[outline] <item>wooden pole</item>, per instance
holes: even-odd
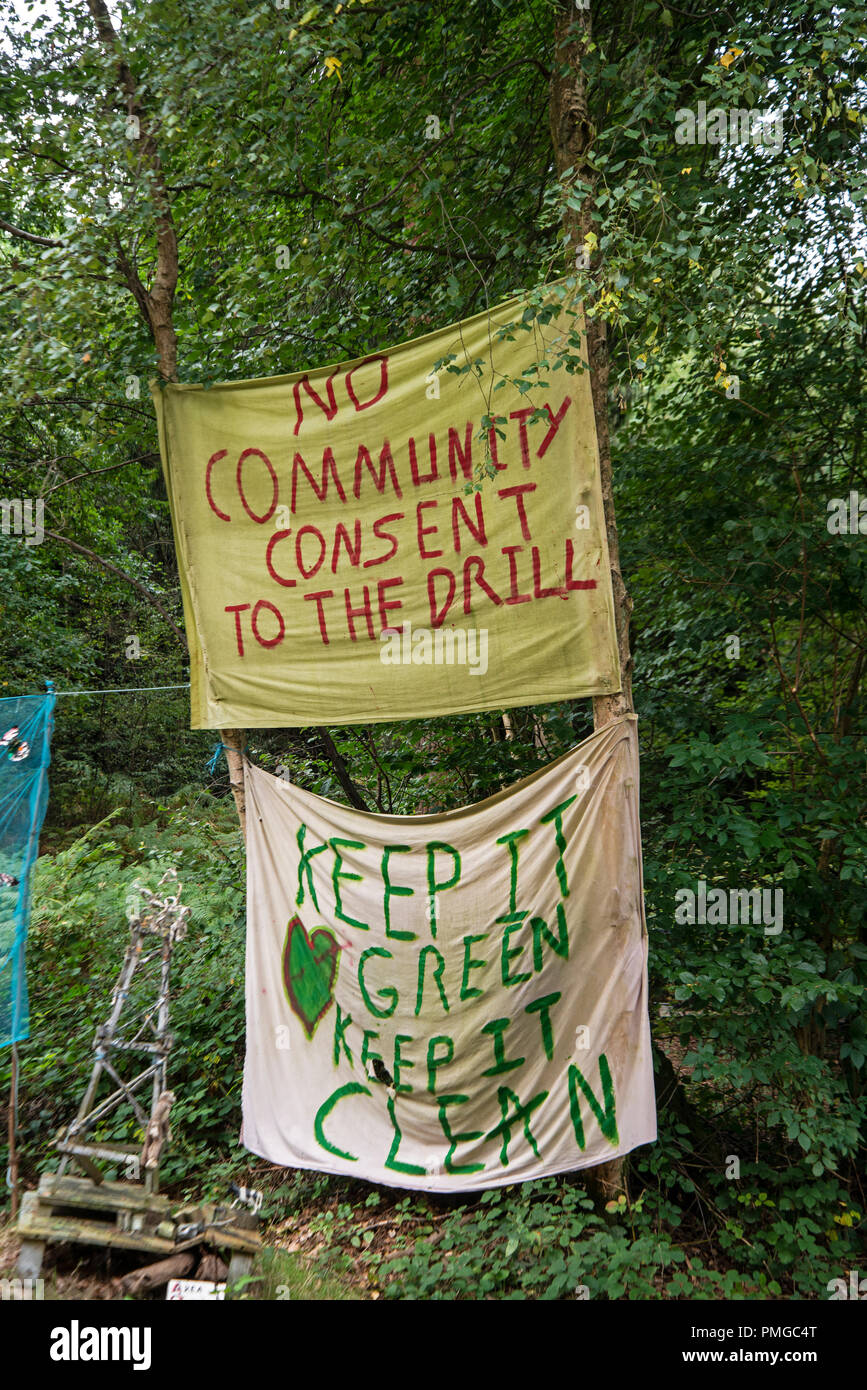
[[[124,1004],[131,979],[142,951],[140,937],[134,929],[127,947],[120,975],[114,989],[111,1012],[102,1032],[99,1052],[104,1052],[106,1046],[110,1047],[116,1026]],[[68,1138],[76,1137],[82,1121],[87,1117],[92,1109],[102,1071],[102,1059],[98,1055],[93,1064],[89,1080],[75,1117],[68,1131]],[[63,1176],[69,1163],[69,1156],[63,1153],[58,1168],[58,1175]]]
[[[590,117],[582,61],[592,33],[590,9],[577,10],[565,0],[558,0],[554,23],[554,59],[550,93],[550,127],[557,171],[560,176],[571,170],[591,189],[580,209],[567,209],[563,225],[569,236],[570,271],[593,225],[590,214],[597,176],[586,161],[595,133]],[[600,475],[610,564],[622,684],[620,693],[593,697],[594,728],[599,730],[625,713],[633,713],[631,656],[629,626],[632,603],[620,571],[619,544],[614,504],[608,409],[609,357],[605,322],[597,318],[586,322],[587,350],[599,456]],[[588,1185],[598,1199],[607,1201],[625,1192],[623,1158],[618,1158],[586,1170]],[[599,257],[590,259],[590,276],[599,275]]]
[[[229,729],[221,729],[220,736],[225,749],[229,772],[231,788],[235,803],[243,839],[246,845],[246,805],[243,751],[245,747],[245,734],[243,730]]]
[[[19,1178],[17,1140],[16,1136],[17,1128],[18,1056],[17,1043],[13,1043],[11,1050],[11,1073],[8,1121],[9,1185],[11,1191],[10,1208],[10,1215],[13,1222],[17,1219],[19,1200]]]

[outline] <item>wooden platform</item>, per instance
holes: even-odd
[[[104,1180],[98,1184],[89,1179],[43,1173],[38,1189],[24,1194],[17,1227],[22,1243],[22,1261],[30,1277],[36,1277],[45,1243],[58,1242],[125,1249],[146,1255],[165,1256],[203,1245],[228,1252],[237,1272],[245,1272],[261,1247],[256,1218],[241,1209],[204,1204],[178,1205],[162,1194],[148,1192],[142,1184]]]
[[[38,1190],[24,1194],[18,1222],[19,1235],[25,1240],[62,1241],[135,1250],[145,1253],[168,1254],[177,1250],[170,1207],[166,1197],[147,1193],[137,1184],[105,1181],[98,1185],[87,1179],[46,1174],[41,1178]]]

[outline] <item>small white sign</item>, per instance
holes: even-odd
[[[166,1297],[167,1301],[181,1301],[224,1300],[226,1284],[209,1281],[182,1279],[175,1278],[168,1282]]]

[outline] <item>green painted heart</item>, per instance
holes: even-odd
[[[316,928],[309,937],[300,918],[296,916],[289,921],[283,955],[283,980],[290,1007],[302,1023],[308,1038],[312,1038],[317,1025],[332,1003],[339,961],[340,948],[330,931],[325,928]]]

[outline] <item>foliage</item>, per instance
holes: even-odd
[[[106,1017],[127,941],[126,902],[136,880],[154,888],[167,867],[176,868],[194,921],[188,937],[177,949],[173,973],[172,1028],[177,1040],[169,1065],[179,1096],[172,1114],[173,1142],[165,1161],[166,1180],[182,1183],[223,1154],[235,1162],[244,1028],[243,1003],[244,920],[242,867],[234,813],[205,794],[194,810],[185,791],[138,829],[119,823],[116,813],[87,831],[62,852],[39,859],[34,877],[28,965],[31,988],[31,1038],[20,1046],[22,1076],[20,1140],[31,1172],[57,1165],[51,1139],[71,1119],[90,1070],[95,1026]],[[229,1177],[215,1173],[221,1198],[226,1196]],[[8,1086],[8,1055],[0,1072],[0,1085]]]
[[[816,1187],[803,1169],[783,1177],[762,1164],[743,1174],[739,1184],[723,1181],[702,1189],[677,1174],[683,1144],[677,1135],[663,1132],[660,1148],[639,1155],[632,1179],[641,1189],[631,1201],[621,1198],[601,1213],[575,1179],[547,1179],[451,1200],[375,1191],[365,1196],[354,1185],[323,1179],[330,1191],[317,1194],[328,1205],[306,1227],[321,1242],[319,1257],[325,1268],[353,1269],[389,1298],[436,1300],[471,1299],[701,1299],[826,1298],[828,1282],[857,1261],[859,1246],[855,1230],[863,1214],[847,1207],[841,1186],[832,1179]],[[389,1227],[387,1247],[377,1240],[377,1228]],[[753,1183],[768,1184],[756,1192]]]
[[[290,371],[361,355],[560,277],[565,264],[607,334],[615,486],[622,566],[632,598],[653,1023],[662,1106],[661,1142],[632,1162],[632,1209],[597,1214],[571,1181],[501,1190],[443,1213],[421,1200],[374,1193],[412,1236],[398,1253],[381,1250],[363,1195],[333,1180],[296,1180],[275,1190],[273,1214],[315,1205],[331,1246],[395,1297],[571,1297],[580,1282],[596,1297],[823,1297],[827,1278],[841,1274],[863,1220],[867,973],[863,675],[867,628],[864,534],[828,531],[831,499],[865,494],[865,25],[860,7],[824,0],[673,10],[655,0],[595,0],[581,59],[592,139],[585,166],[557,175],[548,126],[549,81],[560,72],[550,0],[378,1],[281,9],[229,0],[184,5],[131,1],[121,7],[121,42],[165,188],[127,133],[128,100],[114,56],[97,39],[88,7],[34,13],[26,33],[5,3],[8,31],[0,50],[0,334],[7,379],[0,405],[0,492],[45,499],[47,538],[35,547],[0,536],[0,667],[10,692],[53,678],[64,689],[175,684],[188,680],[170,525],[146,385],[155,355],[134,291],[154,276],[157,215],[168,204],[181,245],[176,311],[181,380],[209,382]],[[45,858],[38,864],[30,961],[34,1035],[23,1053],[22,1141],[30,1173],[41,1165],[87,1069],[96,999],[106,999],[123,949],[123,900],[131,879],[175,862],[194,903],[194,929],[180,956],[172,1068],[181,1094],[169,1181],[219,1190],[249,1162],[235,1148],[243,1038],[243,873],[224,764],[207,778],[212,736],[184,731],[185,692],[60,700]],[[334,799],[345,799],[347,774],[368,806],[393,813],[436,811],[483,798],[563,752],[592,728],[591,710],[576,704],[365,728],[250,732],[251,757]],[[677,892],[712,887],[783,891],[783,930],[678,921]],[[680,144],[677,113],[701,102],[781,121],[779,142]],[[584,218],[589,269],[564,262],[563,213]],[[128,635],[140,637],[141,659],[126,657]]]

